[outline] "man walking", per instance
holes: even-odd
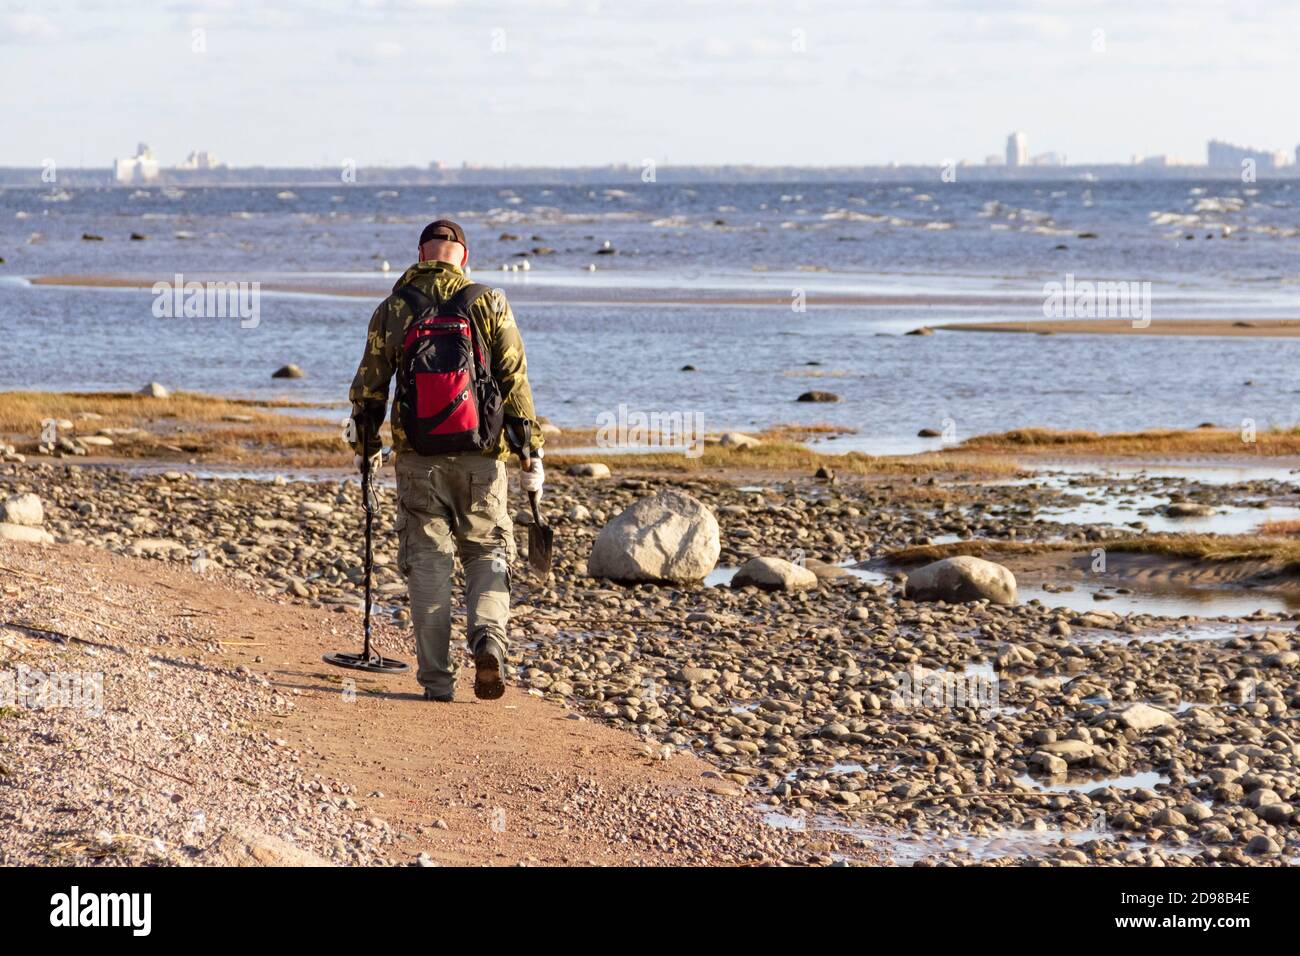
[[[503,292],[470,282],[464,273],[469,251],[462,227],[449,220],[436,220],[419,237],[419,262],[407,269],[370,319],[365,351],[350,390],[358,467],[364,455],[378,464],[379,430],[386,413],[390,379],[397,377],[391,422],[396,457],[398,565],[407,582],[418,657],[417,677],[427,700],[451,702],[458,668],[451,652],[451,581],[455,554],[459,554],[467,582],[467,643],[476,665],[475,696],[494,700],[504,693],[511,560],[516,556],[512,524],[506,508],[506,458],[520,457],[524,492],[541,494],[544,478],[541,429],[536,420],[522,340]]]

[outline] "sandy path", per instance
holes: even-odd
[[[467,668],[452,706],[421,701],[412,675],[378,676],[333,669],[320,662],[321,653],[359,644],[359,616],[262,598],[235,581],[85,548],[0,544],[0,623],[8,669],[18,657],[32,667],[103,668],[105,709],[115,720],[55,711],[7,713],[0,750],[0,820],[5,825],[0,857],[11,863],[43,862],[57,827],[61,859],[102,859],[91,832],[126,830],[132,840],[158,839],[160,862],[223,862],[202,852],[224,821],[251,825],[300,848],[349,862],[428,862],[444,864],[685,864],[811,861],[828,847],[810,845],[808,836],[766,828],[737,787],[690,753],[663,749],[512,688],[497,702],[475,701]],[[123,778],[159,800],[159,809],[118,825],[90,795],[124,787]],[[186,847],[169,812],[204,807],[208,833]],[[156,739],[145,734],[146,718],[118,755],[122,729],[143,712],[167,725]],[[19,621],[82,639],[64,647],[13,625]],[[390,630],[383,635],[388,653],[414,659],[404,639]],[[327,851],[356,841],[367,850],[359,859]],[[249,712],[230,720],[216,701],[233,701]],[[180,723],[202,717],[203,748],[188,744],[200,734]],[[266,695],[266,706],[245,706],[249,693]],[[97,734],[117,734],[101,746]]]

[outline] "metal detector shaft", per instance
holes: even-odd
[[[364,582],[364,631],[363,654],[368,659],[372,656],[371,647],[372,627],[371,623],[373,548],[372,538],[373,530],[374,506],[371,483],[371,461],[368,457],[363,460],[362,471],[362,494],[365,517],[364,526],[364,551],[363,560]]]
[[[363,647],[360,654],[334,653],[324,655],[323,660],[335,666],[351,669],[384,673],[400,673],[408,670],[410,666],[401,661],[384,657],[372,650],[372,628],[373,526],[376,504],[373,482],[373,476],[375,459],[384,460],[380,455],[362,457],[361,472],[361,490],[364,513],[364,551],[363,555],[364,601]],[[363,439],[362,450],[369,450],[369,442]]]

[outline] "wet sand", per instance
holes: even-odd
[[[509,294],[536,304],[558,303],[575,304],[646,304],[719,305],[791,307],[791,294],[767,295],[756,289],[749,293],[727,289],[649,288],[637,285],[641,277],[626,273],[627,285],[620,287],[583,288],[576,284],[529,287],[517,283],[521,274],[486,270],[474,272],[473,279],[493,283],[504,276],[511,276]],[[861,306],[894,307],[939,307],[982,306],[1027,307],[1037,303],[1039,296],[981,295],[963,294],[845,293],[808,291],[805,299],[810,307]],[[245,275],[186,275],[186,281],[209,282],[259,281],[262,292],[287,294],[375,298],[385,295],[401,272],[357,274],[356,278],[330,281],[301,281]],[[29,277],[29,283],[38,286],[132,289],[149,289],[157,282],[173,282],[173,275],[145,276],[69,274]]]
[[[1300,319],[1254,319],[1248,320],[1204,319],[1153,319],[1147,327],[1135,327],[1130,319],[1084,319],[1079,320],[1004,321],[1000,322],[954,323],[939,325],[934,328],[944,331],[1044,334],[1077,334],[1254,337],[1300,337]]]

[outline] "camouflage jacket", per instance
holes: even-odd
[[[399,370],[404,335],[414,316],[406,301],[391,293],[375,310],[369,322],[366,346],[349,394],[356,431],[350,443],[355,453],[361,454],[362,422],[367,420],[372,424],[370,454],[379,448],[378,429],[386,412],[390,381]],[[543,445],[543,437],[537,420],[528,379],[524,347],[511,308],[499,288],[480,296],[470,308],[470,315],[490,357],[492,372],[500,388],[506,417],[523,418],[531,423],[531,444],[534,452]],[[409,283],[438,302],[444,302],[470,282],[459,267],[443,261],[425,261],[408,268],[395,285],[393,291]],[[396,400],[391,415],[394,451],[399,454],[412,451],[404,433]],[[503,435],[496,450],[482,453],[503,460],[511,455]]]

